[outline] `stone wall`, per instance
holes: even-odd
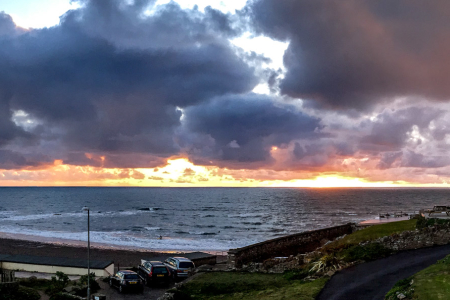
[[[397,251],[417,249],[421,248],[434,246],[439,245],[445,245],[450,243],[450,225],[435,225],[437,226],[427,227],[421,230],[407,231],[389,236],[383,237],[371,242],[371,243],[375,242],[381,244],[387,248]]]
[[[351,223],[347,224],[313,231],[309,231],[282,237],[255,244],[240,248],[228,250],[228,265],[231,267],[240,267],[251,262],[260,262],[273,257],[282,257],[304,253],[313,251],[328,241],[343,235],[353,233],[355,226]]]
[[[215,265],[217,260],[217,256],[209,256],[211,257],[207,257],[192,259],[196,267],[204,265]]]

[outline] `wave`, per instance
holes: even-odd
[[[45,219],[54,218],[86,218],[87,214],[84,212],[67,213],[61,212],[50,213],[40,214],[20,215],[16,215],[16,211],[6,211],[4,212],[0,212],[0,219],[4,221],[24,221]],[[142,213],[149,213],[147,211],[126,210],[128,211],[121,211],[91,212],[90,216],[91,218],[106,217],[130,216]]]
[[[221,240],[210,238],[195,239],[175,238],[166,237],[161,240],[157,237],[151,238],[144,238],[127,235],[126,232],[108,232],[90,231],[91,242],[106,245],[114,246],[135,247],[149,250],[168,251],[172,250],[183,251],[225,251],[232,248],[237,248],[259,242],[258,240],[252,239]],[[14,234],[22,234],[37,237],[57,239],[61,241],[87,241],[87,232],[68,232],[50,231],[34,230],[26,228],[2,227],[2,232]],[[202,236],[208,236],[207,233]]]

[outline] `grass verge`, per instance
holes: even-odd
[[[196,299],[200,300],[207,299],[224,299],[228,300],[247,299],[288,299],[313,300],[324,286],[328,279],[322,278],[311,282],[307,282],[300,280],[292,280],[290,276],[285,276],[281,274],[246,273],[234,272],[215,272],[202,274],[196,278],[182,286],[177,292],[175,296],[177,300],[182,299]]]
[[[398,290],[399,291],[408,296],[408,299],[418,299],[422,300],[435,299],[449,299],[450,291],[450,254],[448,256],[429,267],[417,273],[411,277],[396,284],[387,295],[385,299],[396,299],[395,294]],[[405,285],[406,281],[413,284]],[[403,281],[403,289],[397,289],[402,286]],[[389,294],[393,297],[388,298]]]
[[[355,232],[344,237],[325,246],[323,250],[333,252],[348,247],[352,245],[356,245],[362,242],[374,240],[382,237],[387,236],[405,231],[412,230],[416,230],[416,219],[412,219],[410,220],[400,221],[372,226]]]

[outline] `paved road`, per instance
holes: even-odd
[[[145,287],[144,293],[137,293],[129,292],[120,294],[116,288],[112,288],[106,283],[99,281],[101,289],[98,293],[104,294],[107,300],[155,300],[162,296],[167,290],[174,287],[173,281],[169,286],[163,285],[149,287]]]
[[[316,300],[382,300],[386,294],[397,281],[408,277],[433,264],[438,260],[443,258],[450,253],[450,245],[407,251],[382,259],[354,266],[336,273],[330,280],[318,296]]]

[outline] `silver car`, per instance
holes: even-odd
[[[173,278],[188,277],[190,273],[195,267],[194,263],[190,260],[186,258],[182,257],[170,257],[164,261],[164,264],[169,268]]]

